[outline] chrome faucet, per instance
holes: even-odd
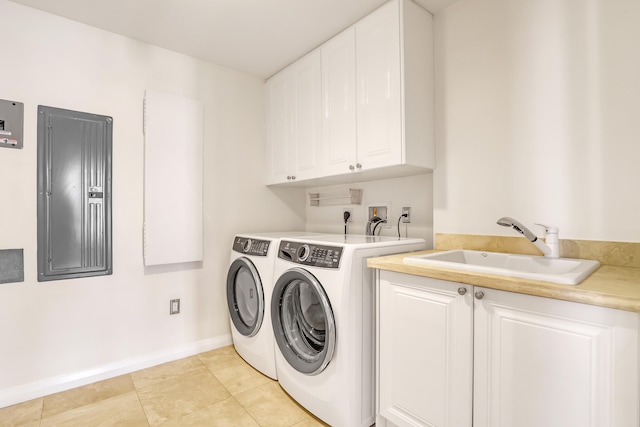
[[[554,226],[549,226],[537,223],[534,225],[539,225],[545,229],[545,243],[541,242],[535,234],[518,221],[510,217],[502,217],[497,222],[498,225],[512,228],[517,232],[525,237],[539,249],[546,257],[553,258],[559,258],[559,244],[558,235],[559,229]]]

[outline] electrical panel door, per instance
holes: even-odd
[[[43,281],[112,274],[111,227],[112,118],[104,116],[43,106],[38,106],[38,280]]]

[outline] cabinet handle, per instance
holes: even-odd
[[[359,163],[357,163],[356,166],[357,169],[361,169],[362,167],[363,166]]]
[[[353,171],[355,168],[353,165],[349,165],[349,170]]]
[[[467,289],[463,287],[459,287],[461,288],[458,288],[458,294],[461,295],[465,295],[467,293]]]
[[[484,293],[481,291],[479,291],[475,293],[475,295],[476,299],[481,300],[484,298]]]
[[[287,176],[287,180],[294,180],[297,178],[294,176]]]

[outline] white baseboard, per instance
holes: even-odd
[[[225,335],[187,344],[177,347],[124,360],[100,366],[87,370],[59,376],[38,381],[8,389],[0,390],[0,408],[2,408],[37,398],[67,390],[161,364],[215,349],[232,344],[231,334]]]

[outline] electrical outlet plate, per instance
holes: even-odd
[[[170,300],[170,315],[179,314],[180,312],[180,299],[174,299]]]
[[[402,223],[410,223],[411,221],[411,208],[409,207],[404,207],[403,206],[401,215],[407,214],[405,218],[403,215],[402,219]]]

